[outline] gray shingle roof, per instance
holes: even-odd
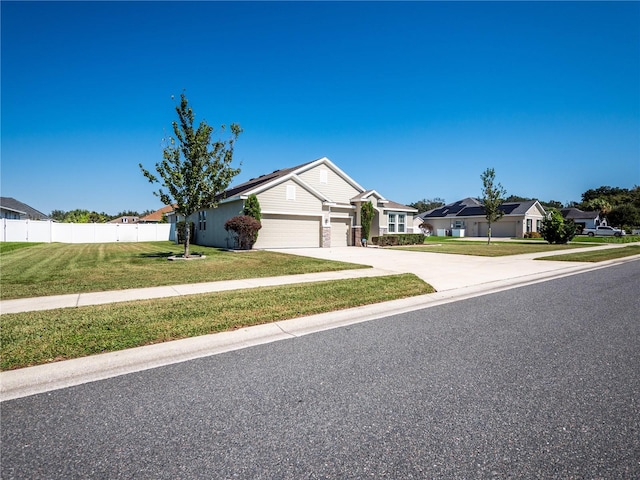
[[[35,220],[50,220],[50,217],[39,211],[22,202],[18,201],[11,197],[0,197],[0,207],[26,214],[28,219]]]
[[[561,213],[564,218],[571,219],[593,219],[598,218],[600,212],[592,211],[583,211],[577,208],[571,207],[572,208],[561,209]]]
[[[217,198],[218,201],[228,198],[230,198],[241,195],[262,185],[285,176],[294,171],[299,169],[312,162],[307,162],[294,167],[276,170],[271,173],[260,176],[249,180],[239,185],[233,187],[220,194]]]
[[[233,187],[220,194],[216,199],[218,201],[235,197],[241,196],[263,185],[285,176],[319,160],[319,159],[311,161],[293,167],[276,170],[271,173],[260,176],[249,180],[243,183]],[[405,205],[390,201],[385,199],[385,209],[394,209],[410,211],[418,211]],[[374,190],[367,190],[357,197],[362,197],[374,192]]]

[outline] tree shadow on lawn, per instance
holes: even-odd
[[[168,252],[151,252],[141,253],[137,255],[137,257],[142,258],[166,258],[183,253],[183,251],[182,251],[178,253],[170,251]]]
[[[150,258],[148,259],[157,258],[167,258],[175,256],[181,257],[184,253],[184,249],[180,249],[179,251],[157,252],[149,252],[141,253],[136,256],[139,258]],[[211,255],[202,251],[190,250],[190,256],[199,257],[197,256]]]

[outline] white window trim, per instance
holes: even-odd
[[[406,219],[407,217],[405,213],[397,212],[389,212],[388,215],[388,219],[387,223],[388,233],[407,233]]]

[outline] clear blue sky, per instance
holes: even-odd
[[[2,102],[1,191],[44,212],[81,208],[111,213],[162,207],[137,165],[141,162],[150,170],[162,157],[161,139],[175,118],[173,95],[186,91],[197,118],[215,126],[237,122],[244,128],[234,156],[243,170],[234,183],[326,156],[366,189],[375,189],[390,200],[405,203],[438,196],[449,202],[481,194],[480,174],[490,166],[508,193],[547,200],[578,201],[585,190],[603,185],[631,188],[640,183],[640,2],[408,2],[282,2],[180,2],[2,2]]]

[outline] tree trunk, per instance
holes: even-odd
[[[488,240],[487,244],[489,245],[491,241],[491,225],[489,222],[488,230],[487,234]]]
[[[189,256],[190,233],[190,223],[189,221],[185,221],[184,242],[184,258],[188,258]]]

